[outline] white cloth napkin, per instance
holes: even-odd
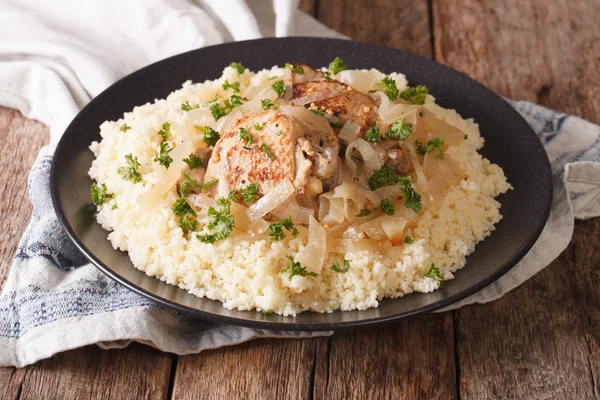
[[[50,125],[52,145],[56,143],[69,122],[86,103],[119,78],[150,63],[184,51],[228,41],[290,35],[343,37],[296,10],[298,0],[209,0],[190,2],[182,0],[144,0],[60,1],[4,0],[0,5],[0,105],[19,109],[26,116]],[[107,347],[122,347],[133,339],[176,354],[186,354],[237,343],[259,337],[305,337],[319,334],[275,332],[197,321],[160,307],[113,282],[84,260],[62,232],[51,206],[49,192],[49,170],[54,146],[50,145],[42,150],[30,174],[29,191],[34,206],[31,221],[21,241],[7,280],[0,296],[0,365],[24,366],[62,351],[94,343]],[[527,103],[513,103],[540,136],[553,162],[555,190],[552,214],[540,240],[522,262],[494,284],[453,307],[496,299],[520,284],[550,263],[567,245],[572,235],[574,217],[587,218],[600,214],[600,164],[596,163],[600,150],[600,128],[581,120]]]

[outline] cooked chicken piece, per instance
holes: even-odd
[[[329,190],[337,185],[341,166],[341,158],[338,156],[339,146],[338,142],[326,143],[330,146],[318,146],[304,138],[299,138],[298,143],[303,153],[307,155],[308,159],[312,161],[311,175],[321,180],[323,187],[327,190]]]
[[[375,110],[376,104],[374,100],[367,95],[352,89],[352,88],[335,80],[321,80],[317,81],[307,81],[293,84],[293,98],[299,98],[318,91],[326,90],[338,94],[333,96],[313,103],[315,107],[324,111],[331,110],[339,119],[342,124],[349,120],[361,127],[361,135],[369,129],[371,123],[377,121],[378,115]]]
[[[384,165],[395,170],[399,174],[405,174],[410,171],[412,166],[412,162],[410,157],[405,150],[401,149],[401,142],[396,140],[388,139],[379,142],[380,146],[385,149],[385,161]]]

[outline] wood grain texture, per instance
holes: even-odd
[[[92,346],[63,353],[27,368],[22,384],[20,399],[45,399],[49,400],[86,399],[163,399],[167,398],[171,361],[170,355],[140,344],[133,344],[126,348],[119,350],[102,350],[96,346]]]
[[[590,279],[598,278],[598,273],[590,266],[599,264],[597,222],[590,221],[576,226],[574,241],[564,253],[548,267],[525,284],[501,299],[486,305],[466,307],[456,311],[460,396],[464,398],[583,398],[598,397],[598,330],[599,324],[597,291],[590,286]],[[437,60],[464,72],[501,94],[517,99],[525,99],[598,121],[600,86],[597,63],[600,57],[598,42],[600,31],[593,15],[600,13],[600,1],[539,1],[433,0],[435,51]]]
[[[27,187],[27,176],[39,150],[49,139],[48,129],[41,123],[26,119],[16,110],[0,107],[0,155],[0,221],[2,225],[0,232],[0,287],[4,282],[10,265],[15,254],[19,239],[26,227],[30,216],[32,207],[28,198]]]
[[[208,351],[195,355],[184,356],[179,358],[173,389],[172,399],[291,399],[309,399],[312,389],[311,382],[314,373],[317,351],[325,348],[327,338],[314,338],[316,339],[292,340],[267,339],[254,341],[237,346]]]

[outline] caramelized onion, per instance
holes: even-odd
[[[294,192],[294,187],[288,179],[284,179],[270,191],[266,195],[261,198],[247,210],[248,216],[252,221],[262,217],[276,208],[290,197]]]

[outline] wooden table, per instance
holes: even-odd
[[[333,337],[302,340],[262,340],[179,358],[136,343],[123,350],[104,351],[94,346],[70,351],[23,369],[0,368],[0,397],[5,399],[138,398],[214,398],[231,399],[260,398],[291,399],[442,398],[590,399],[600,398],[600,219],[576,223],[573,240],[565,252],[546,269],[514,291],[493,303],[466,307],[457,311],[415,317],[378,327],[337,333]],[[600,0],[375,0],[348,1],[302,0],[301,8],[327,25],[355,39],[407,50],[436,60],[468,74],[505,97],[528,100],[600,123]],[[0,109],[0,197],[0,284],[4,279],[31,210],[26,191],[26,178],[38,149],[48,141],[48,130],[42,124],[26,119],[14,110]]]

